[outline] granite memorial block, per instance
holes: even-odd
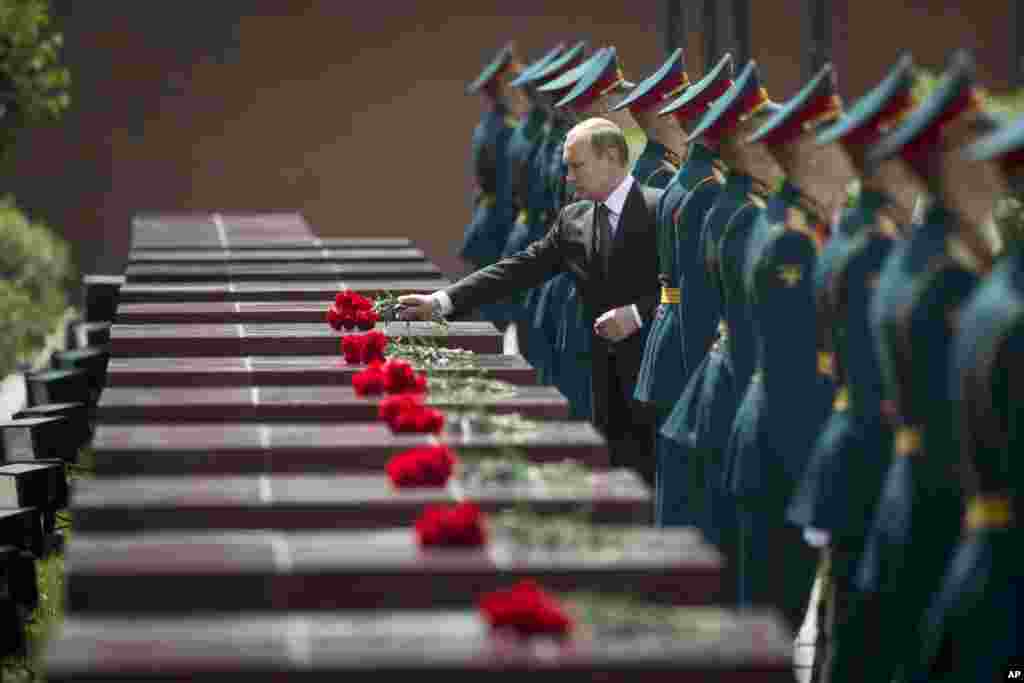
[[[76,344],[67,348],[90,347],[101,347],[109,344],[110,338],[110,331],[112,323],[108,321],[100,322],[82,322],[77,325],[75,329]]]
[[[536,423],[528,432],[512,433],[446,430],[439,435],[413,434],[394,434],[384,422],[352,423],[222,423],[190,424],[154,423],[100,424],[93,442],[95,470],[99,476],[152,475],[212,475],[319,472],[358,473],[381,472],[389,458],[406,450],[439,442],[447,444],[458,453],[465,448],[482,455],[513,449],[530,462],[541,463],[570,459],[592,468],[607,468],[609,464],[607,447],[603,438],[589,422],[544,421]]]
[[[62,463],[46,462],[17,462],[0,466],[0,509],[18,509],[30,507],[38,509],[42,516],[43,530],[48,533],[54,529],[56,512],[68,506],[69,489],[65,469]]]
[[[518,639],[496,636],[476,610],[294,613],[263,615],[198,615],[140,619],[135,617],[68,617],[60,636],[50,643],[45,666],[50,683],[89,680],[120,681],[188,680],[221,683],[227,678],[249,681],[378,681],[389,674],[431,676],[448,682],[514,681],[634,683],[638,680],[677,683],[793,683],[792,637],[772,615],[705,608],[680,608],[678,629],[643,628],[617,629],[614,625],[586,628],[564,640],[545,638]]]
[[[98,395],[91,385],[88,373],[81,369],[68,369],[56,370],[52,369],[25,373],[26,392],[29,406],[36,406],[50,403],[83,403],[89,405],[94,404]]]
[[[0,459],[3,463],[28,462],[56,462],[63,463],[77,461],[78,450],[84,443],[82,439],[81,422],[73,423],[71,418],[63,414],[57,413],[52,416],[39,416],[13,417],[9,420],[0,420]],[[59,405],[74,406],[82,404],[55,404]]]
[[[350,278],[364,280],[385,279],[437,279],[442,275],[437,266],[427,261],[399,262],[386,261],[342,263],[323,262],[246,263],[233,261],[225,264],[212,263],[128,264],[125,273],[128,283],[161,282],[218,282],[236,281],[269,282],[285,281],[298,282],[336,281]]]
[[[374,263],[379,262],[414,263],[428,260],[422,250],[414,247],[368,248],[358,247],[334,249],[330,248],[299,248],[274,249],[218,249],[214,250],[192,249],[143,249],[131,251],[128,257],[129,265],[157,265],[201,263],[206,264],[257,264],[280,265],[296,263]]]
[[[8,594],[20,608],[22,618],[27,618],[39,603],[39,594],[35,561],[35,557],[28,551],[18,547],[9,545],[1,545],[0,550],[0,585],[6,586]]]
[[[89,322],[107,322],[115,320],[120,291],[125,283],[125,276],[117,275],[88,274],[83,277],[84,318]]]
[[[589,509],[592,518],[603,523],[648,523],[651,511],[651,492],[633,472],[618,470],[597,471],[575,486],[563,486],[543,481],[518,482],[468,489],[454,481],[445,488],[396,489],[384,474],[339,475],[335,474],[158,477],[150,476],[84,479],[77,482],[71,504],[77,531],[84,533],[224,529],[276,529],[280,530],[380,528],[411,525],[426,504],[472,500],[488,512],[518,507],[534,510],[541,514],[563,514]]]
[[[87,404],[79,402],[72,403],[48,403],[24,408],[12,414],[12,421],[27,418],[65,418],[68,422],[63,425],[60,435],[61,452],[68,458],[67,462],[76,462],[79,450],[91,440],[93,433],[90,408]]]
[[[27,508],[0,508],[0,545],[12,545],[29,551],[37,558],[43,557],[45,553],[45,545],[42,519],[39,509],[29,507]]]
[[[97,400],[106,383],[106,375],[110,353],[107,347],[87,346],[82,346],[74,350],[54,351],[51,356],[51,365],[54,369],[63,370],[82,370],[87,374],[93,398],[91,402]]]
[[[449,280],[441,278],[390,279],[307,282],[281,281],[272,282],[250,281],[175,283],[127,283],[120,289],[119,300],[123,303],[185,302],[286,301],[332,301],[336,293],[347,288],[367,296],[377,297],[389,292],[397,294],[427,294],[452,284]]]

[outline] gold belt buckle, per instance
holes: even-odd
[[[904,456],[910,456],[920,452],[922,440],[920,429],[913,427],[904,426],[897,429],[895,436],[895,451],[897,455]]]
[[[681,289],[679,288],[661,287],[661,304],[680,304],[681,300]]]
[[[969,499],[966,515],[966,527],[971,530],[990,529],[1001,529],[1009,527],[1013,521],[1013,507],[1011,498],[1004,495],[979,495]]]

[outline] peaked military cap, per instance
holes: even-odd
[[[760,80],[756,62],[751,59],[731,87],[720,97],[714,101],[695,127],[689,137],[691,141],[703,135],[717,137],[751,115],[766,108],[775,108],[779,106],[772,103]]]
[[[666,62],[653,74],[637,85],[623,100],[613,107],[610,111],[616,111],[627,107],[635,111],[644,111],[659,105],[665,100],[676,97],[691,84],[684,65],[683,50],[680,48],[675,50]]]
[[[585,41],[580,41],[570,49],[536,70],[529,73],[525,71],[512,81],[511,85],[518,87],[525,84],[551,81],[577,66],[584,61],[583,55],[589,44]]]
[[[770,145],[783,143],[823,123],[835,121],[842,113],[842,103],[837,91],[835,73],[830,63],[822,67],[819,71],[801,91],[787,102],[759,129],[749,138],[747,142],[763,142]]]
[[[565,50],[565,43],[559,43],[540,58],[526,66],[515,79],[509,83],[514,87],[520,87],[531,82],[530,77],[531,75],[540,71],[560,56]]]
[[[830,126],[819,134],[817,142],[824,145],[842,138],[847,141],[862,144],[872,142],[881,134],[898,124],[912,108],[914,103],[912,92],[915,80],[913,61],[909,54],[904,54],[890,70],[886,77],[874,88],[854,103],[835,124]]]
[[[958,50],[953,55],[940,83],[924,102],[895,129],[868,150],[867,163],[869,170],[886,160],[898,154],[907,159],[915,158],[923,150],[938,143],[943,126],[970,108],[977,107],[980,103],[974,88],[975,63],[971,55],[965,50]]]
[[[557,102],[567,94],[577,84],[579,80],[592,64],[603,56],[607,48],[600,48],[586,60],[559,75],[558,77],[541,85],[538,89],[539,91],[549,93]]]
[[[675,100],[659,111],[659,115],[675,114],[680,117],[687,117],[701,112],[722,95],[733,85],[734,64],[732,54],[727,52],[720,59],[713,69],[698,81],[687,88]]]
[[[578,110],[584,108],[598,98],[613,91],[620,86],[632,88],[633,84],[627,81],[624,76],[617,55],[616,48],[612,46],[605,49],[601,55],[588,61],[586,68],[570,92],[554,105],[560,107],[572,106]]]
[[[996,131],[981,138],[966,148],[963,155],[967,159],[977,161],[984,161],[993,160],[1002,162],[1014,167],[1024,165],[1024,116],[1018,116],[1016,119],[999,127]]]
[[[489,87],[493,82],[496,76],[504,71],[515,60],[515,51],[513,42],[508,42],[484,68],[475,80],[466,87],[466,94],[476,94],[481,90]]]

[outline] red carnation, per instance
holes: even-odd
[[[342,326],[341,314],[337,307],[333,304],[327,308],[326,319],[329,325],[335,330],[340,330]]]
[[[486,543],[487,533],[484,516],[477,505],[473,503],[461,503],[449,506],[437,505],[427,507],[415,523],[415,531],[420,544],[424,546],[461,546],[476,547]]]
[[[573,622],[554,598],[545,592],[533,580],[522,580],[509,589],[499,590],[483,595],[479,600],[479,607],[484,617],[493,629],[504,628],[512,629],[522,635],[545,634],[566,635],[573,629]]]
[[[371,330],[379,320],[379,316],[374,310],[358,310],[355,315],[355,322],[356,326],[363,330]]]
[[[363,362],[368,364],[374,361],[385,361],[385,352],[388,342],[387,336],[382,332],[378,330],[372,330],[362,335],[364,339],[363,356]]]
[[[422,399],[418,395],[404,394],[389,396],[381,400],[378,406],[378,417],[390,424],[400,413],[405,412],[423,407]]]
[[[389,421],[392,431],[396,433],[440,433],[445,425],[445,415],[434,409],[423,406],[402,411]]]
[[[341,337],[341,347],[346,363],[353,364],[359,364],[363,363],[364,351],[365,344],[364,335],[354,334],[349,334]]]
[[[387,360],[383,367],[385,375],[385,390],[390,393],[417,392],[421,393],[426,390],[426,375],[416,373],[409,362],[397,359]]]
[[[444,487],[451,476],[458,461],[453,452],[445,445],[432,446],[410,449],[391,458],[386,465],[386,471],[392,483],[398,488],[421,487]]]
[[[385,375],[382,369],[383,365],[379,362],[373,362],[366,369],[354,374],[352,378],[352,383],[357,395],[364,396],[384,393],[385,389]]]

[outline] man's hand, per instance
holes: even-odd
[[[397,300],[402,307],[397,314],[398,319],[405,321],[429,321],[433,318],[435,311],[440,309],[436,305],[436,300],[428,295],[412,294],[399,296]]]
[[[618,342],[634,334],[640,327],[635,314],[631,306],[623,306],[606,312],[596,319],[593,330],[598,336],[613,342]]]

